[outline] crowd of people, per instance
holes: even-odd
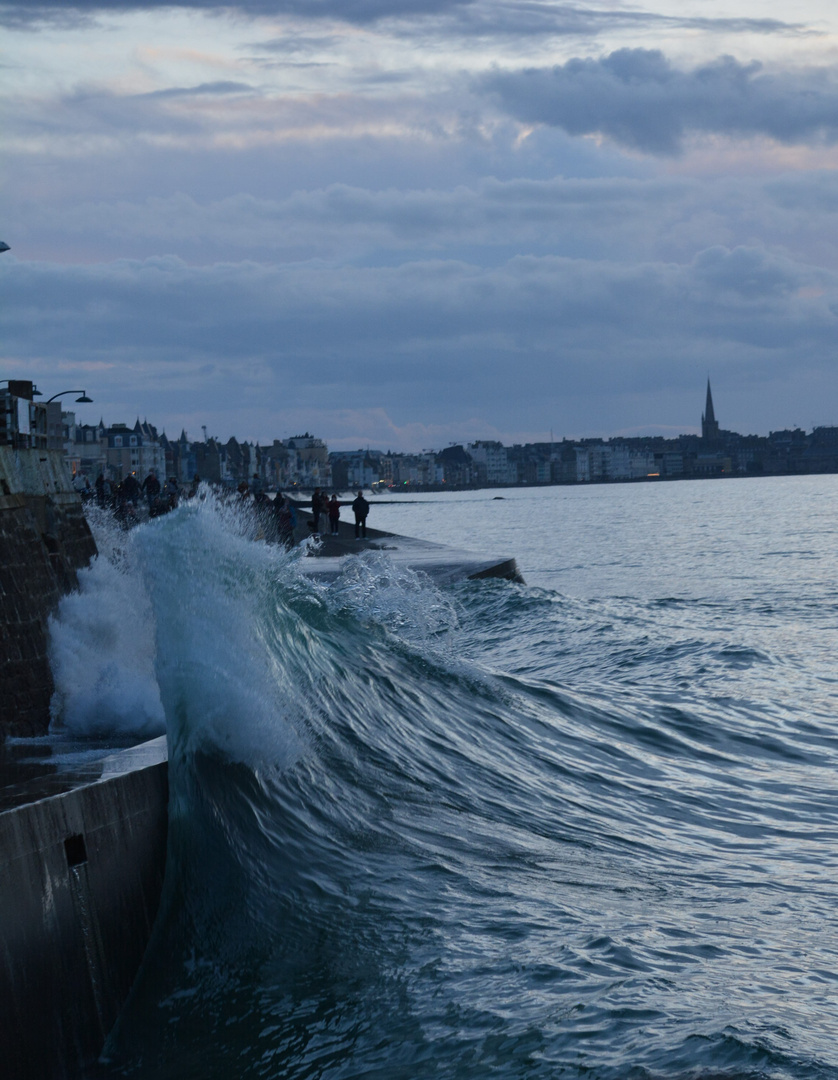
[[[128,524],[136,519],[138,507],[142,503],[146,503],[149,517],[154,517],[174,509],[182,498],[194,495],[201,480],[197,475],[189,489],[182,489],[176,477],[172,476],[163,482],[158,477],[153,469],[141,483],[133,472],[117,480],[111,480],[104,472],[100,472],[92,488],[87,477],[80,474],[74,479],[74,486],[84,499],[95,500],[100,508],[112,510],[118,519]]]
[[[328,521],[330,535],[339,536],[340,510],[340,504],[336,494],[332,494],[331,499],[321,488],[316,488],[313,494],[311,503],[312,517],[311,527],[315,534],[319,534],[321,518]],[[359,489],[356,498],[351,505],[355,520],[355,538],[366,538],[366,521],[369,511],[369,504]]]
[[[156,517],[177,507],[181,499],[195,497],[201,479],[197,474],[188,488],[182,488],[174,475],[161,482],[153,468],[141,483],[132,472],[114,482],[101,471],[92,488],[87,478],[79,473],[74,480],[74,486],[84,499],[94,499],[100,507],[111,510],[126,528],[137,521],[138,506],[147,505],[148,517]],[[271,500],[260,477],[255,472],[250,480],[242,479],[237,486],[238,498],[251,502],[258,514],[268,540],[281,543],[288,548],[294,546],[297,517],[295,505],[285,493],[278,491]],[[330,536],[339,536],[341,506],[336,493],[330,495],[316,487],[311,500],[312,517],[307,524],[314,536],[321,534],[321,523],[328,523]],[[356,539],[365,539],[369,504],[359,489],[351,507],[354,517]]]

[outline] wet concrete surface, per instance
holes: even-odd
[[[136,741],[94,740],[74,740],[52,735],[34,738],[9,739],[0,743],[0,813],[37,800],[66,792],[77,786],[99,779],[105,770],[104,759],[134,746]]]
[[[469,579],[494,577],[524,583],[514,558],[507,556],[492,557],[479,555],[432,542],[398,535],[368,528],[366,538],[355,538],[353,524],[341,522],[339,535],[319,534],[309,565],[304,566],[305,571],[317,576],[334,577],[342,571],[341,560],[350,555],[357,555],[367,551],[382,551],[396,564],[427,575],[437,584],[446,585]]]

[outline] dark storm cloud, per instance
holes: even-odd
[[[468,4],[440,14],[440,24],[450,33],[468,37],[573,36],[595,36],[609,31],[652,28],[709,32],[765,34],[809,34],[814,32],[802,24],[792,24],[769,18],[671,16],[645,10],[595,9],[572,5],[531,2],[524,0],[490,0],[490,2]]]
[[[554,68],[492,73],[482,78],[481,86],[495,94],[504,109],[523,122],[554,125],[573,135],[602,134],[625,146],[653,154],[673,155],[680,151],[685,136],[692,132],[769,137],[788,144],[818,141],[833,143],[838,135],[838,83],[831,68],[797,73],[765,73],[759,63],[743,64],[729,56],[690,71],[676,69],[659,50],[622,49],[597,59],[573,59]]]
[[[233,12],[253,17],[295,16],[300,18],[337,20],[357,24],[370,24],[389,19],[408,23],[430,17],[442,20],[443,28],[449,32],[472,36],[568,35],[597,34],[605,30],[655,25],[681,29],[730,33],[810,33],[804,26],[767,18],[671,16],[640,10],[602,10],[567,4],[540,3],[529,0],[72,0],[68,3],[58,3],[53,0],[34,0],[30,3],[0,3],[0,23],[12,26],[23,26],[41,21],[70,23],[99,13],[150,10],[176,7],[209,12]]]
[[[57,3],[52,0],[34,0],[30,3],[0,4],[0,22],[12,26],[23,26],[41,21],[68,21],[107,12],[145,11],[159,9],[182,8],[213,13],[234,12],[254,17],[290,15],[312,19],[325,18],[360,24],[367,24],[390,16],[411,17],[434,14],[467,4],[473,0],[226,0],[117,0],[72,0],[68,3]]]

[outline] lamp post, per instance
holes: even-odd
[[[76,403],[92,403],[92,399],[88,396],[84,390],[65,390],[53,395],[44,403],[47,444],[47,449],[58,449],[63,446],[61,405],[58,403],[55,410],[50,409],[50,405],[57,402],[57,399],[64,395],[73,393],[81,395],[76,399]]]
[[[84,390],[66,390],[53,395],[43,404],[48,404],[55,400],[59,397],[71,393],[77,393],[82,395],[76,399],[76,403],[92,403],[93,399],[89,398]]]

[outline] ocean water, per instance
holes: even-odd
[[[53,623],[57,731],[150,735],[167,730],[170,747],[170,842],[163,904],[143,968],[95,1075],[111,1077],[453,1078],[514,1077],[832,1080],[838,1076],[838,754],[837,611],[838,477],[753,479],[466,493],[372,502],[370,525],[515,558],[528,584],[480,580],[444,590],[389,565],[383,551],[348,560],[342,577],[328,586],[305,577],[305,557],[254,541],[254,524],[208,497],[125,535],[98,525],[101,555]]]

